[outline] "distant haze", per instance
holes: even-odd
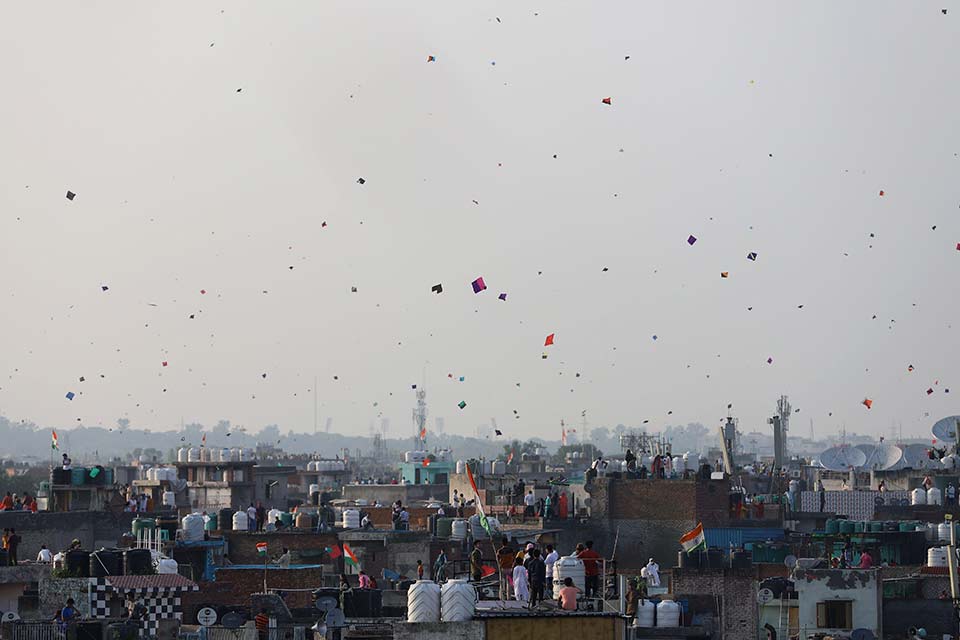
[[[17,3],[7,6],[0,48],[2,147],[0,158],[0,415],[48,426],[111,424],[125,416],[133,428],[172,429],[193,421],[314,432],[314,378],[318,378],[319,427],[359,436],[389,417],[389,438],[412,435],[413,384],[426,386],[430,429],[441,416],[448,434],[471,435],[494,419],[506,438],[560,438],[561,424],[647,427],[701,422],[713,431],[731,403],[743,430],[762,430],[781,393],[794,403],[793,434],[859,433],[925,435],[935,418],[958,413],[956,318],[960,317],[960,127],[960,12],[925,3],[609,2],[515,3],[263,2],[135,4],[111,0],[90,4]],[[469,283],[481,275],[489,288],[475,295]]]

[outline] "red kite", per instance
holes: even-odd
[[[612,99],[609,97],[607,97],[602,99],[602,103],[608,105],[612,105]]]
[[[550,346],[554,344],[554,340],[555,334],[550,334],[546,337],[545,341],[544,346]]]
[[[871,409],[873,402],[871,399],[865,398],[862,403],[867,409]]]

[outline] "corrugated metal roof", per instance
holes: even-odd
[[[122,591],[161,589],[184,590],[198,590],[196,583],[178,574],[160,574],[156,575],[144,575],[110,576],[105,579],[115,589]]]
[[[726,528],[704,529],[705,540],[708,547],[729,548],[730,546],[741,547],[746,543],[761,542],[768,540],[782,540],[784,536],[784,530],[779,528],[761,528],[746,527],[742,528]]]

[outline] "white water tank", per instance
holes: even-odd
[[[188,449],[185,447],[180,447],[177,452],[177,462],[188,462]]]
[[[944,468],[950,470],[954,470],[957,466],[957,458],[954,454],[950,454],[942,458],[941,462]]]
[[[316,471],[317,469],[317,461],[312,461],[308,462],[307,467],[306,466],[307,471]]]
[[[655,621],[655,615],[656,605],[648,599],[640,599],[637,604],[636,617],[634,622],[634,626],[644,628],[650,628],[654,627]]]
[[[468,525],[467,520],[461,519],[455,519],[451,525],[451,539],[464,540],[467,538],[468,530]]]
[[[197,513],[190,513],[181,520],[182,536],[183,540],[187,542],[193,542],[202,541],[204,537],[204,519],[202,515]]]
[[[170,507],[176,507],[175,493],[171,491],[165,491],[162,493],[162,497],[161,501],[163,506]]]
[[[194,447],[190,447],[187,451],[187,462],[200,462],[200,450]]]
[[[928,549],[927,558],[927,567],[948,567],[947,552],[947,547],[932,547]]]
[[[937,536],[940,541],[946,542],[950,542],[951,527],[951,523],[947,522],[943,522],[938,525],[938,536]]]
[[[935,523],[926,523],[926,532],[925,536],[926,540],[931,541],[935,541],[939,539],[938,532],[938,525]]]
[[[422,451],[407,451],[404,455],[405,462],[409,463],[418,462],[423,462],[426,458],[428,456],[428,452]]]
[[[791,479],[788,485],[788,489],[790,493],[796,493],[798,490],[799,486],[799,482],[795,479]]]
[[[927,494],[925,490],[921,488],[916,488],[910,493],[911,499],[911,505],[923,505],[927,503]]]
[[[430,622],[439,622],[441,615],[441,587],[431,580],[418,580],[409,587],[407,594],[407,622],[415,623]]]
[[[282,512],[277,509],[270,509],[268,512],[268,516],[267,523],[271,524],[275,523],[276,519],[279,518]]]
[[[475,587],[466,579],[452,579],[443,584],[441,591],[441,621],[446,622],[459,622],[471,620],[473,617],[478,596]]]
[[[675,456],[673,459],[673,464],[675,471],[679,474],[683,474],[686,470],[686,457]]]
[[[488,460],[484,460],[482,463],[482,470],[481,475],[492,475],[492,461]]]
[[[662,600],[657,606],[657,612],[656,627],[680,627],[680,616],[681,608],[675,601],[669,600]]]
[[[492,463],[492,475],[504,475],[506,472],[506,462],[501,460],[497,460]]]
[[[940,489],[936,487],[931,487],[926,493],[926,503],[929,505],[942,505],[942,493]]]
[[[172,575],[178,573],[178,562],[171,558],[160,558],[157,563],[157,574],[168,574]]]
[[[456,463],[456,472],[458,475],[462,475],[466,473],[466,462],[463,460],[458,460]]]
[[[233,514],[232,523],[233,530],[238,531],[244,531],[248,530],[248,520],[246,512],[241,509]]]
[[[652,457],[648,455],[643,455],[640,460],[641,466],[645,467],[649,472],[652,468]]]
[[[231,452],[229,448],[221,448],[219,452],[219,456],[218,460],[222,462],[230,462]]]
[[[240,448],[231,448],[230,459],[231,462],[236,462],[240,460]]]
[[[564,585],[564,579],[568,577],[572,579],[573,585],[581,589],[585,589],[585,572],[583,562],[574,556],[565,556],[558,559],[554,566],[554,576],[553,580],[554,590],[553,599],[560,598],[560,590]]]
[[[343,511],[342,516],[342,524],[343,528],[352,529],[359,529],[361,520],[360,515],[360,511],[355,509],[348,509]]]
[[[318,484],[311,484],[309,485],[308,494],[311,496],[317,493],[320,493],[320,485]]]

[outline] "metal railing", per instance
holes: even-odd
[[[76,633],[70,634],[71,629],[67,626],[54,622],[34,622],[18,621],[2,624],[2,640],[65,640],[69,637],[76,637]]]

